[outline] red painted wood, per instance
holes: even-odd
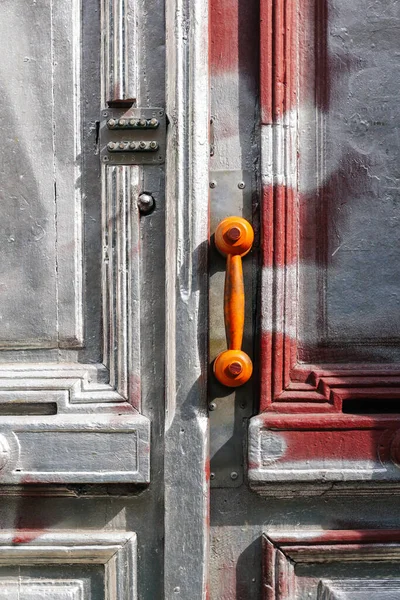
[[[239,34],[239,6],[237,0],[212,0],[210,3],[210,60],[213,73],[224,72],[235,69],[238,62]]]
[[[309,531],[300,531],[297,533],[288,534],[287,532],[269,534],[265,544],[269,546],[275,545],[280,547],[300,545],[303,546],[310,546],[334,544],[346,545],[384,543],[384,544],[395,543],[400,543],[400,530],[388,530],[366,529],[364,530],[336,530],[318,531],[313,533]]]
[[[307,564],[310,568],[308,577],[312,579],[312,563],[328,563],[339,559],[350,560],[352,565],[372,560],[384,560],[394,556],[397,560],[400,553],[400,530],[356,530],[331,530],[323,531],[301,530],[295,533],[281,532],[268,532],[263,538],[263,600],[285,600],[296,597],[297,584],[296,565]]]
[[[352,364],[352,350],[348,351],[348,363],[337,364],[329,358],[335,357],[333,350],[318,349],[318,358],[322,364],[307,364],[307,357],[312,355],[306,346],[298,343],[296,335],[297,324],[296,284],[289,290],[283,278],[289,268],[294,270],[299,258],[299,242],[302,235],[317,235],[315,228],[309,227],[306,232],[299,231],[298,223],[307,223],[313,216],[308,214],[311,197],[302,197],[290,181],[279,181],[279,163],[272,166],[277,182],[264,181],[262,195],[262,244],[264,279],[262,298],[262,330],[260,350],[261,368],[261,411],[289,413],[342,412],[342,400],[354,398],[400,398],[400,365]],[[261,48],[260,67],[261,99],[261,123],[273,137],[297,105],[299,95],[302,102],[314,101],[317,108],[324,112],[329,109],[330,79],[336,65],[330,64],[327,48],[328,17],[326,0],[314,3],[309,0],[290,1],[286,0],[261,0],[260,11]],[[306,43],[303,31],[306,22],[315,23],[315,65],[306,63],[303,47]],[[315,77],[318,82],[318,89],[307,87],[307,69],[315,69]],[[287,135],[281,139],[285,161],[293,140]],[[360,177],[365,176],[352,171],[351,185],[358,189],[362,184]],[[325,195],[338,192],[329,188],[333,185],[328,179],[325,185]],[[273,160],[278,162],[280,149],[274,143]],[[326,227],[327,211],[322,216],[321,228]],[[315,255],[300,257],[306,261],[315,261]],[[318,239],[304,248],[318,246]],[[271,276],[275,282],[270,285]]]

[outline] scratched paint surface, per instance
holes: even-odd
[[[0,63],[0,86],[5,100],[1,118],[4,137],[2,148],[1,235],[2,239],[0,280],[3,300],[0,313],[2,326],[0,344],[3,349],[28,348],[41,349],[62,347],[74,348],[82,346],[84,307],[82,290],[84,275],[82,252],[85,235],[91,233],[91,226],[86,227],[82,221],[82,196],[94,190],[96,179],[87,176],[86,168],[97,171],[90,157],[84,168],[82,164],[82,153],[90,147],[92,155],[95,144],[95,124],[92,110],[98,116],[98,107],[94,102],[83,110],[81,101],[88,89],[84,90],[78,84],[89,65],[82,65],[79,49],[87,32],[78,4],[73,0],[60,4],[49,0],[41,2],[1,2],[1,23],[2,55]],[[95,312],[89,319],[95,333],[100,324],[95,325]],[[87,202],[88,214],[93,210],[91,197]],[[94,267],[93,257],[87,257],[89,269]],[[14,312],[20,316],[13,319]]]
[[[320,0],[315,3],[316,23],[314,31],[306,24],[310,41],[314,35],[316,71],[310,72],[309,63],[312,57],[303,40],[301,44],[304,59],[299,76],[303,87],[299,92],[299,159],[298,166],[300,246],[299,250],[300,314],[298,336],[307,347],[318,345],[335,346],[364,345],[355,354],[354,359],[363,361],[369,354],[381,360],[397,360],[399,355],[398,342],[400,331],[399,251],[400,241],[398,233],[400,217],[399,139],[400,109],[397,101],[400,91],[400,73],[397,61],[398,50],[397,29],[400,22],[400,3]],[[312,86],[319,101],[313,106],[308,100]],[[316,360],[318,350],[311,359],[310,352],[305,351],[301,359]],[[336,348],[335,357],[340,361],[340,351]]]
[[[3,301],[1,308],[1,339],[3,343],[54,344],[57,338],[56,253],[55,199],[54,194],[52,44],[51,36],[52,20],[50,1],[36,5],[21,2],[3,2],[1,23],[2,55],[0,66],[1,87],[4,104],[1,117],[1,128],[4,133],[2,147],[1,204],[1,288]],[[14,319],[15,311],[19,312],[19,319]],[[12,42],[18,38],[18,45]]]

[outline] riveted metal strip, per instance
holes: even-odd
[[[166,120],[164,108],[125,108],[110,108],[103,111],[100,127],[100,156],[103,163],[113,165],[132,165],[161,164],[165,162],[166,137]]]

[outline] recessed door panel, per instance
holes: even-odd
[[[140,295],[139,214],[136,201],[139,181],[139,167],[100,167],[98,140],[101,115],[110,102],[136,98],[137,63],[129,45],[133,41],[132,6],[122,8],[114,2],[53,1],[15,2],[4,1],[0,6],[0,83],[4,102],[0,122],[4,136],[0,151],[2,165],[0,215],[1,256],[0,279],[1,298],[0,371],[1,435],[4,459],[0,468],[0,483],[36,482],[83,483],[106,482],[146,482],[149,478],[149,421],[139,414],[141,398],[140,383]]]
[[[256,485],[270,481],[322,483],[369,481],[373,483],[400,480],[400,472],[396,455],[400,408],[400,376],[398,288],[399,245],[396,225],[400,217],[396,198],[398,150],[398,68],[392,58],[396,41],[391,32],[398,18],[396,10],[377,3],[365,7],[363,2],[347,3],[341,0],[299,0],[292,4],[281,0],[273,11],[267,2],[262,3],[261,31],[263,52],[261,60],[263,206],[262,211],[263,266],[261,300],[261,414],[250,426],[250,479]]]
[[[44,533],[38,530],[25,531],[25,541],[18,539],[13,532],[2,532],[0,536],[0,582],[1,594],[12,600],[97,600],[132,600],[137,599],[136,548],[136,536],[133,532],[119,533],[108,533],[92,531],[60,532]]]
[[[293,534],[283,532],[268,532],[263,537],[263,565],[264,569],[263,596],[264,600],[282,600],[288,598],[295,600],[306,598],[313,600],[362,600],[372,597],[387,600],[398,597],[400,589],[400,581],[396,576],[399,558],[399,531],[376,531],[361,530],[353,531],[329,530],[321,532],[303,529]]]
[[[2,2],[0,32],[2,43],[2,58],[0,62],[0,72],[3,106],[0,122],[3,133],[1,191],[1,234],[2,239],[1,284],[2,294],[0,346],[4,348],[37,348],[80,347],[83,342],[83,299],[82,295],[83,273],[82,250],[82,159],[81,84],[82,72],[80,58],[82,18],[79,0],[62,3],[49,1],[40,3]]]

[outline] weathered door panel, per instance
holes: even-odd
[[[360,20],[364,3],[320,2],[277,3],[272,13],[269,3],[263,3],[264,17],[262,35],[274,59],[261,65],[262,89],[263,266],[261,300],[261,418],[252,422],[250,437],[250,479],[257,487],[260,481],[295,482],[380,481],[399,480],[397,448],[399,377],[397,322],[398,252],[396,187],[398,154],[396,66],[390,62],[393,43],[385,25],[396,22],[396,14],[372,4]]]
[[[0,376],[0,497],[0,590],[11,597],[106,599],[163,598],[163,554],[164,312],[164,167],[110,167],[100,164],[98,142],[99,123],[110,102],[126,102],[139,107],[165,106],[165,22],[162,2],[133,2],[129,0],[96,2],[35,0],[27,3],[1,2],[1,46],[0,75],[3,98],[2,126],[5,136],[1,151],[1,234],[2,238]],[[151,216],[140,217],[137,198],[144,190],[156,199]],[[151,31],[143,25],[152,13]]]
[[[395,577],[398,567],[399,553],[399,530],[361,530],[357,531],[327,530],[322,533],[309,530],[304,530],[294,535],[286,532],[276,532],[266,533],[263,537],[263,599],[268,600],[276,600],[286,598],[312,598],[316,600],[327,600],[356,598],[361,600],[372,596],[383,600],[396,597],[399,591],[399,579]]]
[[[254,4],[218,0],[211,2],[211,55],[215,50],[216,64],[211,59],[211,104],[216,115],[223,105],[224,128],[214,122],[213,154],[224,164],[253,157],[251,169],[262,190],[253,187],[252,221],[256,231],[260,222],[260,269],[246,285],[246,300],[253,297],[255,327],[246,322],[245,344],[255,340],[255,394],[253,417],[238,410],[245,396],[247,406],[253,406],[250,390],[239,389],[233,394],[220,390],[210,414],[211,464],[216,464],[211,497],[211,598],[273,599],[395,597],[398,591],[396,546],[399,540],[398,492],[399,366],[397,326],[398,313],[397,158],[397,112],[398,83],[394,34],[398,17],[396,4],[310,0],[296,2],[263,0]],[[213,272],[211,282],[211,354],[214,358],[214,338],[224,340],[221,286]],[[231,208],[230,214],[250,214],[247,197],[240,202],[233,193],[231,207],[224,189],[219,196],[217,176],[212,171],[211,213]],[[248,430],[244,476],[235,489],[228,488],[229,463],[240,445],[241,428]],[[258,124],[258,103],[262,120],[249,145],[250,122]],[[256,108],[252,118],[246,110],[252,99]],[[255,47],[260,30],[260,61]],[[260,28],[252,22],[255,12],[259,16]],[[260,82],[252,69],[259,66]]]
[[[96,124],[111,99],[137,98],[137,65],[125,44],[134,46],[133,25],[121,30],[115,24],[130,21],[129,11],[123,15],[113,3],[83,8],[79,1],[29,3],[26,8],[7,2],[1,4],[2,45],[1,78],[5,108],[2,118],[5,137],[1,152],[3,168],[1,214],[3,246],[2,271],[2,333],[0,359],[0,399],[2,410],[0,429],[4,459],[0,475],[1,483],[84,483],[149,481],[149,421],[140,414],[139,254],[135,250],[139,242],[139,214],[130,194],[139,190],[139,169],[100,167],[97,153]]]

